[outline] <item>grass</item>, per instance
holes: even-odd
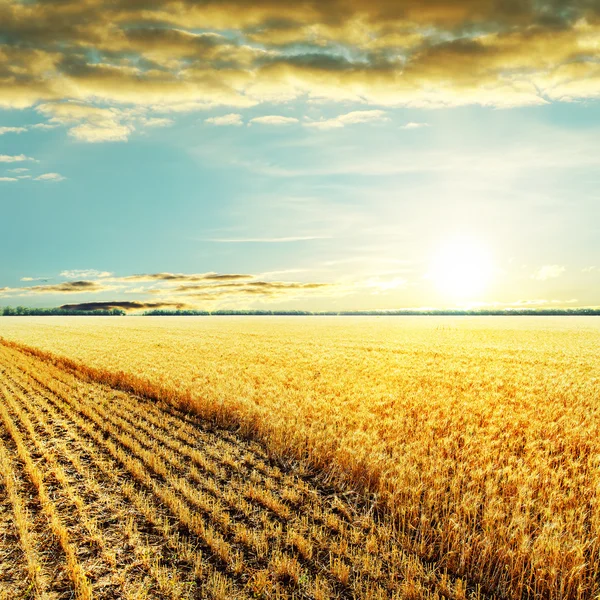
[[[421,598],[428,594],[459,598],[479,593],[504,598],[588,599],[599,595],[600,557],[599,535],[600,376],[595,357],[600,354],[599,322],[581,318],[519,319],[185,319],[67,320],[3,319],[1,336],[42,349],[26,351],[5,342],[6,364],[28,376],[28,385],[52,395],[54,410],[68,411],[74,427],[104,460],[116,462],[127,473],[126,501],[164,532],[172,553],[188,562],[181,569],[167,561],[145,567],[151,581],[167,581],[164,569],[173,569],[182,590],[201,585],[207,597],[229,597],[236,592],[267,597],[375,597]],[[232,486],[227,478],[239,471],[241,439],[261,442],[262,462]],[[235,439],[233,446],[194,445],[195,432],[208,424],[236,431],[236,435],[220,432],[221,439]],[[305,474],[320,473],[313,496],[322,500],[306,505]],[[102,396],[110,393],[139,404],[120,413]],[[162,416],[176,410],[185,427]],[[273,464],[285,465],[289,472],[273,476]],[[297,477],[298,485],[281,485],[282,477]],[[323,491],[326,484],[339,491],[334,500]],[[199,546],[206,563],[192,560]],[[357,525],[364,519],[372,524],[366,530]],[[203,419],[192,426],[192,413]]]

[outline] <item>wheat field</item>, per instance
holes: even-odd
[[[353,496],[338,494],[298,468],[277,466],[257,444],[249,443],[165,404],[153,402],[87,381],[19,349],[2,346],[0,350],[0,474],[0,529],[2,536],[0,579],[1,597],[80,598],[355,598],[466,598],[469,591],[464,581],[440,572],[395,545],[393,528],[377,521],[372,511]]]
[[[600,322],[584,318],[277,318],[127,318],[4,318],[0,321],[2,385],[3,539],[19,538],[22,551],[3,558],[13,582],[64,593],[110,595],[119,585],[133,596],[232,597],[383,598],[466,597],[592,599],[600,594],[600,367]],[[102,516],[120,508],[122,514],[105,526]],[[48,552],[39,544],[52,538],[57,552]],[[47,564],[48,556],[60,556],[62,566]]]

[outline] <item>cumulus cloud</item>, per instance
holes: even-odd
[[[36,107],[38,111],[49,119],[48,126],[67,126],[69,130],[69,135],[78,140],[89,143],[110,142],[122,142],[127,141],[132,133],[138,128],[150,128],[163,127],[171,124],[174,120],[164,117],[148,116],[146,108],[127,108],[103,107],[93,106],[80,102],[69,100],[70,101],[44,103]]]
[[[52,172],[50,173],[45,173],[38,176],[34,178],[36,181],[48,181],[57,182],[65,180],[66,178],[58,173]]]
[[[0,154],[0,163],[11,163],[29,161],[34,161],[34,159],[23,154],[17,155],[8,155]]]
[[[140,121],[144,126],[152,128],[160,128],[169,126],[173,124],[174,120],[170,118],[146,117],[141,117]]]
[[[277,126],[294,124],[300,122],[297,118],[281,116],[277,115],[270,115],[266,116],[257,117],[250,119],[249,124],[257,124],[272,125]]]
[[[237,113],[232,113],[217,117],[212,117],[205,119],[205,122],[217,126],[239,126],[243,125],[242,115]]]
[[[329,119],[318,121],[310,121],[305,123],[305,126],[324,130],[331,129],[342,128],[348,125],[386,121],[389,120],[384,110],[366,110],[364,111],[354,111]]]
[[[429,123],[423,122],[409,122],[400,127],[403,129],[408,130],[421,128],[430,126]]]
[[[564,266],[556,265],[544,265],[537,271],[531,275],[532,278],[540,281],[544,281],[550,279],[556,278],[562,275],[566,270]]]
[[[1,127],[0,125],[0,136],[9,133],[21,133],[26,131],[27,129],[24,127]]]
[[[71,136],[79,140],[91,143],[106,142],[118,142],[127,141],[133,129],[131,126],[121,124],[116,122],[108,125],[83,124],[73,127],[69,132]]]
[[[18,180],[17,178],[11,177],[0,177],[0,182],[17,182]]]
[[[167,125],[160,113],[228,107],[249,107],[265,102],[302,98],[387,106],[453,106],[475,104],[500,107],[537,105],[553,100],[567,101],[600,97],[600,67],[599,63],[600,7],[596,1],[525,0],[518,2],[483,2],[475,0],[402,0],[359,0],[288,3],[275,0],[234,0],[126,2],[93,2],[89,0],[62,0],[58,2],[27,2],[7,0],[0,2],[0,107],[23,108],[44,104],[74,103],[106,112],[81,114],[69,123],[46,114],[50,125],[66,125],[74,138],[87,142],[124,141],[138,128]]]
[[[82,270],[65,270],[60,273],[60,276],[69,279],[92,278],[103,278],[110,277],[113,273],[106,271],[100,271],[93,269],[86,269]]]

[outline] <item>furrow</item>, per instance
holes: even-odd
[[[135,510],[126,527],[135,545],[142,547],[149,538],[143,527],[146,522],[181,561],[170,569],[176,583],[179,569],[195,575],[198,589],[188,589],[188,597],[211,598],[231,598],[248,593],[254,597],[293,598],[367,598],[374,600],[430,597],[466,598],[464,582],[441,572],[400,550],[393,528],[379,524],[373,516],[337,497],[333,490],[326,492],[289,472],[272,466],[265,455],[236,440],[235,435],[213,428],[178,411],[66,373],[48,363],[11,349],[9,358],[11,390],[22,411],[33,416],[36,426],[22,422],[26,430],[37,428],[39,438],[50,438],[63,460],[64,475],[84,498],[90,493],[98,494],[100,483],[109,481],[119,499],[126,499]],[[160,588],[170,575],[159,556],[153,566],[149,555],[143,563]],[[58,424],[70,441],[58,444],[62,437],[53,430]],[[469,598],[484,596],[469,591]]]
[[[19,588],[24,596],[34,591],[42,597],[49,585],[42,569],[42,562],[37,550],[37,541],[32,531],[33,527],[25,502],[22,496],[22,490],[8,451],[0,436],[0,480],[2,484],[2,492],[5,492],[12,512],[12,521],[17,533],[23,560],[26,564],[25,573],[27,577],[26,581],[14,581],[14,587],[10,591],[10,580],[14,578],[10,577],[9,569],[10,557],[2,554],[2,566],[0,571],[2,586],[1,590],[7,594],[16,592]]]
[[[48,401],[68,413],[68,418],[82,428],[85,432],[99,447],[103,448],[141,485],[148,489],[174,516],[184,534],[193,534],[200,545],[217,563],[223,565],[237,580],[241,569],[240,557],[232,550],[219,533],[206,524],[201,516],[197,514],[175,494],[169,484],[158,479],[165,479],[159,474],[151,475],[143,461],[127,452],[132,450],[126,446],[120,446],[115,440],[103,420],[86,407],[59,395],[54,395],[50,389],[51,394],[44,397]],[[146,452],[146,460],[152,464],[152,458]],[[81,409],[82,418],[75,415]],[[160,471],[160,460],[155,465]],[[228,586],[234,588],[233,582],[228,582]]]
[[[95,406],[98,417],[87,403],[75,406],[61,389],[45,383],[48,389],[58,395],[101,427],[105,428],[109,433],[135,455],[141,459],[144,465],[152,470],[165,481],[169,481],[188,503],[200,510],[230,538],[253,550],[260,551],[249,532],[241,530],[238,523],[235,532],[230,525],[230,517],[221,506],[212,506],[199,496],[198,491],[190,487],[185,477],[179,477],[172,472],[171,468],[184,469],[184,464],[175,455],[166,453],[165,447],[157,445],[155,440],[141,434],[128,422],[125,428],[127,433],[123,435],[106,423],[111,422],[122,429],[123,425],[119,418]],[[302,550],[308,546],[313,546],[311,540],[299,534],[293,537],[287,536],[288,527],[274,526],[263,520],[263,527],[271,525],[271,531],[262,537],[271,548],[270,555],[275,554],[278,549],[286,544],[299,551],[296,561],[313,571],[320,571],[315,562],[309,559],[311,553]],[[345,587],[350,577],[351,568],[346,566],[348,549],[346,544],[324,546],[320,550],[321,558],[330,563],[328,578],[333,586],[340,584]],[[257,504],[273,512],[284,522],[291,514],[267,491],[257,490],[255,486],[249,485],[244,490],[246,495]],[[229,568],[238,569],[242,561],[250,563],[254,562],[242,548],[242,556],[231,558],[232,553],[227,547],[227,542],[219,535],[209,536],[213,552],[217,551],[223,560],[227,560]],[[338,520],[332,513],[327,520],[330,526]],[[180,507],[185,522],[190,518],[184,507]],[[268,559],[266,555],[258,560],[257,567]],[[202,483],[204,478],[196,474],[195,480]],[[285,516],[277,513],[282,507],[286,510]],[[164,463],[156,457],[166,458]],[[329,558],[335,554],[338,558]]]
[[[98,510],[98,504],[104,504],[104,516],[110,515],[109,519],[126,518],[125,513],[115,514],[116,507],[102,498],[106,496],[94,477],[82,463],[71,456],[66,443],[47,451],[36,432],[33,424],[26,412],[31,411],[36,419],[38,427],[42,429],[46,440],[56,440],[56,434],[49,424],[41,420],[39,414],[36,410],[36,398],[30,398],[28,403],[21,393],[13,388],[8,395],[8,403],[11,410],[20,420],[40,455],[44,457],[56,479],[60,482],[69,500],[78,511],[81,523],[86,530],[91,542],[98,546],[102,553],[102,557],[105,562],[103,573],[100,564],[94,560],[94,568],[97,580],[102,574],[101,591],[106,595],[115,584],[111,582],[119,578],[118,570],[126,570],[127,564],[120,555],[118,563],[115,553],[116,539],[107,540],[110,523],[104,518],[101,531],[96,523],[98,516],[93,512]],[[168,579],[169,584],[162,587],[169,598],[179,598],[178,590],[182,587],[176,572],[157,564],[153,557],[154,551],[142,541],[133,523],[129,528],[131,537],[136,539],[132,545],[157,584]],[[68,474],[55,456],[62,456],[80,477],[78,482],[71,483],[74,478]],[[100,593],[94,586],[95,597]],[[77,491],[76,487],[82,489],[82,495]],[[124,540],[119,540],[121,547]],[[110,582],[105,581],[109,575]],[[22,402],[18,405],[17,398]]]
[[[93,482],[96,493],[108,493],[115,497],[114,503],[118,504],[123,501],[130,503],[138,511],[139,515],[132,515],[128,507],[118,516],[128,521],[127,526],[128,533],[132,539],[130,544],[136,553],[141,555],[146,565],[158,581],[164,581],[160,588],[168,595],[177,597],[177,584],[178,578],[174,569],[166,569],[151,557],[156,554],[156,548],[148,545],[142,538],[141,529],[146,529],[149,523],[155,533],[154,537],[160,536],[165,544],[177,556],[179,561],[187,562],[191,573],[196,580],[204,573],[211,570],[202,562],[202,553],[198,551],[171,526],[169,519],[161,514],[161,510],[155,503],[153,498],[135,487],[128,479],[128,475],[110,455],[104,455],[99,447],[93,443],[87,441],[69,425],[85,431],[77,419],[67,422],[55,408],[47,404],[43,407],[53,422],[70,434],[73,443],[70,447],[77,445],[84,458],[70,451],[65,451],[65,455],[80,475],[87,481]],[[43,420],[42,409],[36,407],[39,418]],[[136,523],[133,517],[140,515],[144,518]],[[154,573],[155,564],[158,570]]]
[[[52,499],[42,473],[33,460],[26,446],[20,433],[13,422],[3,403],[0,403],[0,417],[15,444],[19,458],[23,461],[25,469],[37,491],[41,507],[49,520],[50,527],[58,540],[66,557],[68,575],[74,585],[76,597],[82,600],[92,600],[92,589],[84,571],[79,561],[74,547],[70,540],[67,528],[60,518],[59,510]]]

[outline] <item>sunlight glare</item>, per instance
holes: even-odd
[[[454,300],[479,300],[481,295],[492,278],[493,272],[493,267],[490,255],[485,246],[472,239],[461,237],[447,242],[439,248],[433,260],[429,276],[440,292],[445,296]]]

